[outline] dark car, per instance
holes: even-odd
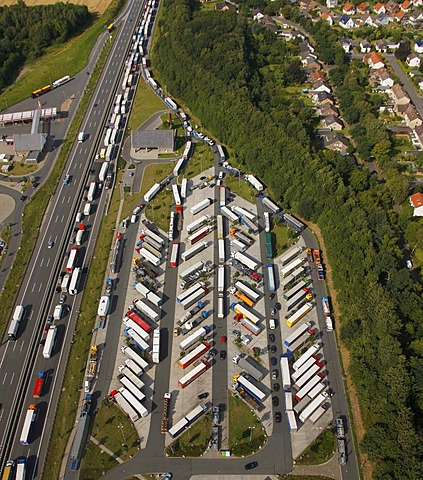
[[[208,392],[203,392],[205,393],[202,393],[198,395],[198,399],[203,399],[207,398],[209,394]]]
[[[275,419],[276,423],[280,423],[282,419],[282,417],[281,412],[276,412],[275,415]]]
[[[269,340],[270,342],[274,342],[275,340],[275,335],[273,334],[269,334]]]
[[[20,201],[25,201],[27,197],[23,195],[20,197]]]
[[[257,467],[258,466],[258,462],[256,461],[252,462],[251,462],[245,465],[245,469],[247,470],[251,470]]]
[[[226,355],[227,355],[225,350],[222,350],[220,353],[220,357],[222,360],[226,359]]]
[[[270,301],[271,300],[275,297],[275,293],[271,293],[269,296]]]
[[[271,315],[274,316],[276,315],[276,310],[273,306],[270,311]]]
[[[66,274],[65,272],[61,272],[59,276],[59,280],[61,283]]]
[[[280,390],[280,386],[279,383],[274,383],[273,386],[273,391],[278,392]]]
[[[213,356],[217,354],[217,350],[215,349],[210,349],[209,352],[210,355]]]
[[[275,302],[275,307],[276,309],[281,310],[281,305],[278,301],[276,304]]]
[[[271,360],[271,365],[274,366],[278,365],[277,364],[277,359],[275,357],[271,357],[270,362]]]
[[[279,401],[278,397],[274,396],[273,398],[272,396],[272,403],[274,407],[277,407],[279,405]]]
[[[55,288],[55,293],[60,293],[61,291],[61,286],[59,285],[58,284]]]
[[[270,348],[271,353],[276,353],[277,349],[278,348],[274,345],[273,344]]]

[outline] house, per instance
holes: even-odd
[[[331,94],[330,94],[326,92],[319,92],[313,95],[315,96],[313,97],[315,102],[322,105],[329,103],[333,105],[334,104],[334,100]]]
[[[419,40],[415,43],[414,48],[414,50],[415,52],[420,54],[423,53],[423,40]]]
[[[386,12],[391,14],[397,12],[399,8],[398,9],[399,5],[393,0],[389,0],[385,6]]]
[[[397,50],[399,48],[400,44],[399,42],[394,42],[390,40],[386,40],[386,42],[385,42],[387,46],[388,50],[393,51]]]
[[[360,42],[360,51],[363,53],[369,53],[371,50],[371,44],[366,40],[364,40]]]
[[[414,129],[414,128],[423,124],[423,121],[413,104],[409,104],[407,108],[404,113],[404,118],[406,123],[409,127]]]
[[[423,147],[423,125],[421,126],[417,126],[414,130],[414,132],[417,137],[418,141],[421,147],[422,145]]]
[[[349,143],[347,138],[338,132],[331,132],[323,135],[323,140],[325,148],[332,150],[339,151],[345,155],[349,146]]]
[[[421,191],[410,196],[409,198],[411,206],[414,208],[413,216],[419,216],[419,217],[423,216],[423,193],[422,195]]]
[[[385,13],[386,13],[386,11],[385,6],[381,3],[379,2],[374,5],[373,9],[376,14]]]
[[[337,117],[332,115],[329,115],[322,118],[321,123],[325,126],[323,127],[329,128],[332,130],[342,130],[343,126],[343,124],[341,120]]]
[[[409,14],[409,18],[410,22],[418,22],[423,21],[423,12],[420,10],[416,9],[411,13]]]
[[[332,17],[329,13],[325,12],[324,11],[321,15],[322,20],[326,21],[328,22],[330,26],[332,26],[334,22]]]
[[[405,0],[400,6],[401,11],[405,12],[405,13],[409,12],[412,8],[412,5],[409,0]]]
[[[360,19],[360,20],[363,25],[369,25],[367,26],[377,27],[375,20],[369,13],[364,13]]]
[[[393,99],[396,105],[407,105],[410,103],[410,99],[401,84],[395,84],[391,89],[391,96]]]
[[[325,78],[323,72],[319,71],[315,71],[310,74],[310,80],[314,83],[318,81],[319,80],[325,80]]]
[[[370,12],[369,11],[369,7],[367,3],[363,2],[357,6],[356,11],[358,14],[362,14]]]
[[[338,5],[338,0],[326,0],[326,4],[327,8],[336,8]]]
[[[317,62],[315,58],[311,57],[308,57],[305,64],[305,68],[309,70],[309,71],[320,70],[321,70],[321,65]]]
[[[319,109],[319,115],[323,117],[326,116],[330,116],[330,115],[338,117],[339,116],[339,112],[338,109],[331,104],[330,103],[326,103],[326,104],[320,106]]]
[[[222,11],[226,11],[230,10],[237,11],[238,8],[237,5],[235,5],[225,0],[224,2],[220,2],[216,3],[215,8],[217,10]]]
[[[384,13],[379,13],[377,16],[375,21],[377,25],[381,26],[385,26],[389,24],[389,23],[393,21],[391,17]]]
[[[341,44],[343,49],[345,53],[349,53],[351,52],[353,48],[353,44],[351,40],[344,38],[341,39]]]
[[[383,86],[384,87],[391,87],[395,84],[393,79],[390,75],[386,68],[382,67],[382,68],[376,70],[375,73],[379,80],[379,84]]]
[[[332,91],[330,85],[325,81],[323,80],[319,80],[313,84],[313,91],[318,92],[320,92],[324,91],[328,93],[331,93]]]
[[[366,54],[363,58],[363,60],[367,62],[372,69],[378,69],[384,67],[385,65],[378,52],[373,51],[368,54]]]
[[[406,62],[409,67],[418,68],[420,67],[421,60],[418,56],[413,53],[407,56],[406,61]]]
[[[376,39],[375,46],[376,51],[386,53],[388,49],[388,47],[385,41],[381,39],[377,40]]]
[[[263,19],[265,15],[264,12],[259,9],[255,9],[251,12],[253,13],[253,20],[259,21]]]
[[[311,46],[308,41],[304,41],[299,44],[300,52],[308,52],[306,53],[314,52],[314,47]]]
[[[394,14],[394,19],[399,22],[400,22],[406,17],[406,13],[401,10]]]
[[[355,7],[356,6],[352,3],[347,2],[344,6],[342,10],[343,13],[349,15],[354,15],[356,11]]]
[[[339,21],[339,25],[343,28],[347,29],[351,29],[355,27],[354,22],[352,18],[347,15],[344,15],[340,17]]]
[[[417,77],[420,77],[422,74],[423,73],[418,70],[413,70],[409,72],[408,73],[411,78]]]

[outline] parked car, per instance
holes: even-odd
[[[257,467],[258,466],[258,462],[256,461],[252,462],[251,462],[245,465],[245,469],[247,470],[251,470]]]
[[[281,305],[278,301],[276,304],[275,302],[275,307],[276,309],[281,310]]]
[[[274,342],[275,340],[275,335],[273,334],[269,334],[269,340],[270,342]]]
[[[274,366],[278,365],[277,364],[277,359],[275,357],[271,357],[270,362],[271,360],[271,365]]]
[[[278,392],[280,390],[280,386],[279,383],[274,383],[273,386],[273,391]]]
[[[270,301],[271,299],[272,301],[275,296],[275,293],[274,292],[270,294],[269,297]]]
[[[275,369],[273,369],[271,373],[271,376],[272,380],[276,380],[278,377],[278,371]]]
[[[279,405],[279,401],[278,397],[274,396],[273,398],[272,396],[272,403],[274,407],[277,407]]]
[[[280,423],[282,419],[282,417],[281,412],[275,412],[275,419],[276,423]]]
[[[270,348],[271,353],[276,353],[277,349],[278,348],[274,345],[273,344]]]
[[[223,349],[220,353],[220,357],[222,360],[226,359],[226,351],[224,350]]]
[[[209,395],[209,393],[208,392],[204,392],[198,395],[198,399],[204,399],[208,397]]]
[[[270,311],[271,315],[274,316],[276,315],[276,310],[273,306]]]

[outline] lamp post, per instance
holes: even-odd
[[[126,444],[126,440],[123,430],[124,427],[123,427],[122,423],[119,423],[119,425],[117,425],[117,428],[121,430],[119,431],[121,431],[124,443],[123,445]]]

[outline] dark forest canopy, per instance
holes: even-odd
[[[152,66],[160,76],[173,96],[185,103],[218,138],[236,151],[236,159],[244,168],[257,174],[270,188],[283,207],[319,224],[324,236],[342,313],[342,336],[351,353],[351,373],[360,399],[363,417],[367,431],[361,447],[377,465],[373,476],[378,479],[423,479],[422,435],[423,385],[423,317],[421,285],[412,280],[403,260],[403,229],[414,220],[398,216],[394,209],[395,199],[388,182],[381,182],[365,168],[361,168],[335,152],[322,151],[319,141],[313,135],[315,120],[313,110],[295,95],[289,95],[270,72],[269,64],[275,64],[275,52],[286,47],[276,45],[277,37],[253,31],[245,16],[231,12],[202,12],[196,0],[163,0],[163,14],[158,25],[160,33],[152,55]],[[326,55],[339,71],[339,77],[345,77],[350,67],[346,65],[342,52],[332,41],[324,46]],[[319,22],[312,27],[314,38],[330,38],[328,27]]]
[[[17,76],[25,61],[39,57],[44,53],[46,48],[56,43],[63,43],[86,26],[92,18],[87,6],[79,5],[59,3],[29,7],[23,1],[19,0],[16,5],[0,7],[0,91],[11,84]]]

